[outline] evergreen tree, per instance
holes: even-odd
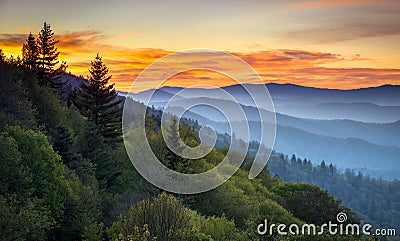
[[[29,89],[24,86],[24,83],[30,76],[22,71],[16,66],[8,62],[0,61],[0,130],[1,130],[8,125],[19,125],[30,128],[35,128],[37,124],[36,120],[37,114],[36,109],[29,96]]]
[[[97,128],[89,123],[85,129],[83,134],[79,137],[78,141],[79,145],[79,151],[83,158],[82,160],[88,160],[95,165],[95,176],[104,187],[110,187],[116,179],[121,173],[116,168],[115,162],[111,156],[112,150],[109,146],[105,144],[103,136],[99,134]],[[90,165],[85,168],[89,169]]]
[[[179,141],[180,140],[179,131],[179,126],[178,121],[176,117],[172,117],[171,119],[171,123],[168,128],[167,132],[168,132],[166,137],[165,138],[166,142],[168,142],[170,146],[172,146],[174,150],[180,151],[184,150]],[[182,158],[173,152],[170,148],[166,147],[167,151],[165,157],[166,166],[174,170],[182,172],[182,171],[186,169],[187,165],[186,161]]]
[[[6,56],[5,58],[4,53],[2,49],[0,49],[0,62],[5,62]]]
[[[23,45],[22,52],[22,61],[25,66],[34,72],[37,71],[38,64],[39,52],[38,45],[37,45],[35,37],[34,37],[31,32]]]
[[[56,45],[59,41],[54,38],[54,33],[50,25],[45,22],[39,34],[37,41],[37,46],[39,51],[38,62],[38,68],[37,72],[38,78],[41,84],[50,86],[56,90],[60,90],[65,84],[64,82],[60,82],[58,78],[61,73],[65,71],[66,67],[66,63],[64,61],[56,70],[55,67],[59,64],[58,58],[60,53],[56,47]]]
[[[291,165],[291,166],[295,166],[296,164],[296,156],[293,154],[290,161]]]
[[[53,138],[53,149],[59,153],[65,165],[69,167],[71,169],[75,169],[78,163],[79,157],[73,150],[74,141],[73,139],[72,130],[65,125],[61,124],[59,124],[55,129],[52,134]]]
[[[329,174],[328,172],[329,176],[331,176],[335,173],[335,169],[332,163],[330,163],[329,168]]]
[[[74,103],[80,111],[82,115],[86,117],[95,124],[101,134],[106,140],[106,142],[114,142],[120,138],[121,134],[121,126],[120,122],[121,116],[121,107],[119,106],[122,101],[121,99],[117,99],[118,96],[114,88],[114,84],[108,85],[108,82],[111,78],[111,76],[107,76],[109,70],[103,62],[101,57],[97,54],[95,60],[91,62],[91,68],[89,71],[90,75],[88,78],[88,84],[84,83],[81,83],[80,88],[74,95]]]

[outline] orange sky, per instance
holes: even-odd
[[[344,89],[358,88],[388,84],[400,84],[400,10],[400,2],[396,0],[306,0],[262,1],[258,0],[244,1],[216,1],[207,0],[201,3],[189,1],[151,1],[147,2],[123,1],[113,5],[107,2],[89,0],[72,2],[42,0],[26,2],[22,0],[6,1],[0,2],[0,48],[8,55],[20,55],[22,44],[29,32],[37,33],[44,22],[48,20],[56,34],[61,59],[67,61],[69,71],[76,75],[87,76],[91,61],[99,52],[109,69],[118,90],[128,90],[136,76],[144,68],[156,60],[174,51],[193,48],[210,48],[231,52],[244,60],[254,68],[265,82],[290,83],[309,86]],[[232,84],[226,78],[218,74],[202,71],[192,71],[178,75],[166,83],[170,85],[187,86],[196,83],[223,85]],[[141,88],[144,89],[153,87],[151,82]],[[242,82],[252,82],[247,79]]]

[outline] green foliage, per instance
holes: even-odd
[[[103,136],[99,133],[96,127],[89,123],[82,134],[83,135],[78,136],[77,144],[79,142],[78,151],[82,156],[85,159],[89,160],[95,167],[95,173],[96,177],[104,187],[110,187],[115,181],[120,172],[116,167],[116,162],[113,160],[112,155],[113,151],[111,147],[105,143]],[[85,165],[89,170],[91,168],[90,165]]]
[[[6,167],[15,164],[17,172],[11,171],[6,168],[0,170],[5,182],[4,186],[7,187],[2,194],[8,196],[13,194],[17,195],[17,199],[22,197],[21,203],[16,206],[22,206],[20,211],[17,207],[12,213],[18,216],[23,208],[35,209],[35,204],[40,204],[38,208],[47,213],[38,212],[38,216],[43,217],[43,223],[46,224],[57,222],[61,219],[64,211],[64,205],[71,189],[65,177],[65,171],[60,161],[60,157],[53,151],[45,136],[42,134],[31,131],[26,131],[18,127],[8,127],[5,133],[1,134],[1,146],[9,148],[3,152],[5,164]],[[15,207],[15,202],[11,202],[11,207]],[[10,185],[17,185],[10,189]],[[49,225],[43,228],[49,229]],[[3,171],[10,171],[6,173]],[[26,186],[30,187],[25,189]],[[13,179],[13,181],[8,180]],[[24,190],[19,189],[24,188]]]
[[[146,227],[148,224],[148,231],[159,240],[246,240],[246,235],[236,229],[234,222],[226,219],[225,217],[206,217],[198,215],[197,213],[186,208],[174,197],[165,193],[163,193],[154,199],[145,199],[132,206],[126,217],[120,217],[119,221],[115,222],[108,231],[110,238],[114,240],[121,237],[125,237],[136,236],[133,234],[138,233],[138,227]]]
[[[340,205],[341,200],[336,200],[325,191],[316,186],[303,183],[282,183],[275,187],[273,191],[279,195],[280,195],[279,202],[280,204],[300,219],[312,224],[321,225],[330,221],[335,221],[337,214],[345,210],[345,208]],[[353,213],[347,213],[349,218],[348,223],[358,223],[359,221],[354,217],[349,214]]]
[[[0,161],[0,173],[1,171],[0,180],[0,195],[4,195],[8,193],[12,193],[27,197],[32,194],[33,191],[31,187],[33,177],[31,176],[33,175],[27,166],[23,163],[21,154],[18,150],[18,145],[14,139],[4,134],[0,134]]]
[[[104,239],[104,225],[101,221],[101,223],[92,223],[91,225],[87,226],[84,228],[84,232],[82,236],[84,241],[103,241]]]
[[[90,228],[92,237],[96,231],[99,236],[102,234],[99,230],[93,230],[93,228],[100,229],[96,225],[101,216],[99,212],[100,204],[100,194],[98,190],[92,186],[85,186],[73,172],[69,171],[66,176],[71,189],[71,191],[68,196],[64,205],[64,212],[61,226],[57,233],[57,240],[78,240],[85,235],[83,234],[90,235],[88,234]]]
[[[28,90],[24,84],[24,81],[29,78],[34,76],[26,72],[22,69],[14,65],[4,61],[0,61],[0,130],[7,125],[20,125],[29,128],[36,128],[36,111],[30,99]]]
[[[246,220],[256,216],[257,210],[256,206],[249,197],[245,195],[243,191],[235,186],[232,181],[229,180],[221,186],[207,193],[197,195],[194,199],[194,203],[192,207],[202,213],[206,215],[221,215],[225,214],[228,218],[232,218],[237,226],[243,230],[246,226]]]
[[[0,195],[4,196],[5,209],[2,210],[4,218],[11,217],[15,223],[9,221],[9,225],[15,225],[19,222],[30,230],[31,226],[41,234],[38,240],[42,240],[45,233],[48,239],[56,238],[58,240],[75,240],[82,236],[85,227],[90,225],[99,218],[99,194],[94,187],[83,185],[77,176],[62,165],[60,157],[52,149],[46,137],[42,134],[24,130],[18,127],[9,127],[0,135],[1,161]],[[24,235],[13,233],[21,231],[10,228],[4,219],[4,225],[11,233],[6,235]],[[31,218],[21,223],[24,218]]]
[[[60,101],[55,92],[50,89],[50,87],[33,84],[30,88],[29,92],[29,96],[32,102],[34,107],[38,113],[37,115],[38,123],[43,131],[47,133],[50,129],[55,129],[59,123],[65,123],[66,119],[65,112],[66,114],[66,108]]]
[[[50,229],[53,223],[49,209],[41,205],[41,200],[36,198],[32,195],[35,190],[32,188],[33,180],[33,174],[28,166],[22,158],[22,154],[18,149],[18,144],[15,139],[2,132],[0,135],[0,222],[0,240],[41,240],[45,238],[46,234]]]
[[[38,85],[38,80],[34,73],[26,67],[14,64],[9,60],[4,61],[0,61],[0,81],[1,85],[0,104],[1,108],[0,121],[3,125],[20,125],[32,129],[37,129],[38,125],[43,130],[47,131],[54,128],[61,122],[65,122],[65,107],[61,104],[59,99],[55,93],[47,86]]]
[[[74,142],[72,130],[67,126],[63,124],[58,124],[52,134],[53,144],[53,149],[58,152],[62,158],[63,161],[65,165],[71,169],[75,169],[79,165],[78,160],[79,160],[79,156],[75,153],[73,149],[74,145]]]
[[[157,238],[159,240],[168,240],[174,237],[176,232],[181,231],[190,230],[190,214],[177,199],[164,193],[153,200],[147,199],[141,201],[132,207],[126,217],[113,225],[114,235],[114,240],[116,235],[122,234],[126,237],[134,233],[134,227],[143,227],[143,225],[148,224],[151,231]]]
[[[5,241],[39,240],[45,240],[48,232],[54,223],[50,217],[51,215],[48,209],[42,205],[40,201],[35,199],[30,200],[22,199],[16,195],[8,195],[8,198],[0,194],[0,240]]]
[[[184,173],[187,169],[187,160],[174,153],[174,151],[169,148],[165,145],[164,146],[166,152],[164,156],[164,163],[165,161],[167,167],[173,170],[179,171]],[[167,132],[168,134],[164,137],[167,143],[176,151],[180,152],[183,150],[183,146],[180,144],[179,139],[180,141],[179,125],[178,121],[176,117],[172,117],[171,122],[168,127]]]
[[[326,190],[335,197],[340,199],[344,205],[348,206],[357,212],[356,216],[366,222],[374,224],[374,226],[389,227],[393,227],[399,229],[400,215],[398,211],[400,196],[400,180],[387,181],[382,179],[369,178],[371,177],[360,174],[348,169],[343,172],[338,171],[332,164],[325,164],[325,167],[319,165],[313,166],[309,160],[291,165],[288,160],[284,155],[273,155],[268,164],[269,168],[273,174],[278,176],[285,181],[296,182],[304,182],[313,183]]]
[[[23,130],[17,127],[9,127],[5,135],[9,136],[15,140],[18,146],[18,151],[20,152],[23,165],[26,165],[34,175],[33,174],[32,187],[34,188],[33,195],[39,198],[43,199],[44,203],[49,206],[51,212],[51,216],[56,220],[61,217],[65,200],[70,188],[65,178],[65,170],[61,163],[60,157],[55,153],[46,138],[43,134]]]
[[[207,236],[212,238],[212,240],[234,240],[238,241],[243,240],[248,240],[247,235],[243,232],[239,231],[236,227],[234,222],[232,220],[228,220],[223,214],[221,217],[212,216],[208,217],[199,216],[199,221],[198,223],[200,232],[208,235]]]
[[[148,225],[145,224],[141,232],[137,226],[136,225],[133,229],[133,233],[129,235],[125,236],[123,234],[119,234],[117,239],[115,240],[118,241],[155,241],[158,239],[156,238],[151,236],[150,232],[148,228]]]
[[[325,235],[311,236],[305,235],[301,236],[295,235],[297,236],[291,236],[279,237],[279,240],[284,241],[319,241],[321,240],[328,241],[376,241],[379,239],[374,238],[358,236],[354,235],[333,235],[323,234]]]

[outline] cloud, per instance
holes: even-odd
[[[319,43],[317,44],[326,43],[339,42],[351,40],[355,40],[365,38],[378,37],[394,35],[400,35],[400,25],[398,24],[400,21],[400,15],[395,19],[391,19],[367,22],[338,22],[332,25],[320,26],[301,30],[289,31],[281,35],[281,38],[288,39],[286,38],[295,39],[304,42]]]
[[[321,52],[292,49],[267,49],[262,51],[244,52],[237,52],[233,54],[244,60],[255,69],[264,82],[291,83],[318,87],[346,89],[389,84],[400,84],[400,69],[364,68],[340,68],[326,67],[331,64],[343,66],[347,64],[351,66],[351,61],[374,61],[357,54],[346,58],[337,53]],[[60,57],[67,61],[68,68],[73,74],[87,76],[91,61],[99,53],[110,70],[112,77],[111,81],[116,83],[116,89],[127,91],[140,72],[155,61],[171,53],[171,51],[162,49],[148,48],[133,49],[110,44],[110,40],[114,38],[97,31],[81,31],[77,32],[67,32],[55,35],[59,41],[58,48],[61,53]],[[186,86],[196,84],[211,84],[221,86],[236,83],[225,75],[210,71],[198,70],[191,70],[174,76],[167,81],[166,85]],[[26,38],[27,34],[0,34],[0,43],[7,54],[20,54],[22,44]],[[194,65],[201,63],[209,69],[217,65],[225,69],[231,68],[230,62],[216,54],[208,52],[201,52],[200,56],[189,60]],[[165,68],[152,69],[154,80],[161,76]],[[178,70],[183,66],[181,62],[171,62],[175,64],[167,67]],[[243,82],[252,83],[256,76],[248,76]],[[150,79],[149,82],[143,84],[143,89],[152,87],[153,83]]]
[[[284,70],[290,68],[304,68],[313,66],[316,64],[323,64],[341,61],[343,58],[338,54],[327,53],[319,52],[315,52],[300,50],[279,49],[277,50],[272,50],[255,52],[247,53],[236,53],[236,55],[244,60],[248,63],[254,68],[268,68],[272,70]]]
[[[298,43],[315,43],[319,44],[339,42],[351,40],[355,40],[367,38],[400,35],[400,14],[400,2],[396,0],[388,0],[384,1],[372,0],[317,0],[313,1],[292,1],[284,3],[293,9],[306,11],[317,16],[321,16],[319,21],[309,22],[308,27],[289,29],[279,36],[283,39],[292,39]],[[304,22],[307,22],[307,18],[305,18]],[[325,18],[322,16],[328,16]]]
[[[65,48],[71,47],[78,48],[91,45],[104,41],[108,38],[110,38],[104,35],[103,36],[100,32],[94,31],[79,31],[75,32],[63,32],[65,33],[55,35],[55,38],[59,40],[59,46]]]
[[[0,34],[0,44],[1,46],[14,47],[18,47],[22,48],[22,44],[28,36],[27,34],[23,34],[17,33],[19,34]]]

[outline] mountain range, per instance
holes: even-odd
[[[277,130],[274,150],[290,155],[295,154],[300,157],[310,159],[316,164],[323,160],[334,163],[338,168],[348,168],[360,170],[374,177],[383,177],[388,179],[399,178],[400,162],[400,86],[387,85],[378,87],[353,90],[340,90],[322,89],[298,86],[290,84],[267,84],[270,93],[276,110]],[[222,110],[203,105],[194,107],[184,113],[184,117],[195,119],[202,125],[211,125],[218,133],[230,133],[229,123],[222,113],[224,108],[237,108],[237,104],[231,101],[220,97],[214,89],[189,88],[185,89],[178,87],[163,87],[156,90],[150,102],[155,108],[163,109],[170,99],[174,96],[174,105],[205,102],[222,106]],[[254,102],[242,86],[235,85],[222,88],[234,97],[246,114],[246,119],[249,123],[251,140],[259,140],[260,126],[270,123],[260,123],[259,110],[254,106]],[[251,89],[253,94],[252,98],[258,98],[262,101],[265,96],[256,85],[245,85],[245,87]],[[131,95],[133,99],[140,101],[148,97],[152,90],[148,90]],[[192,98],[186,98],[180,95],[179,91],[185,91],[185,96],[195,96]],[[229,118],[229,122],[244,121],[234,117]],[[234,133],[238,137],[242,136],[240,131]],[[176,108],[172,112],[176,111],[180,108]]]

